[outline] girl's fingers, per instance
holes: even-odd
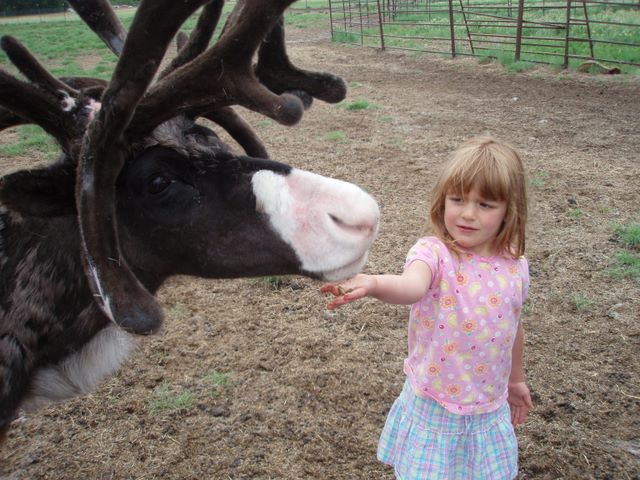
[[[337,286],[333,284],[325,284],[320,287],[320,291],[323,293],[331,293],[335,295],[337,294]]]
[[[511,418],[513,426],[525,423],[527,415],[531,409],[528,405],[522,406],[516,406],[511,403]]]
[[[366,296],[366,290],[363,288],[357,288],[353,290],[349,290],[348,293],[343,294],[338,291],[339,287],[335,287],[335,289],[326,290],[324,291],[329,291],[337,296],[334,300],[327,305],[327,308],[331,310],[341,306],[359,299]]]
[[[511,415],[511,419],[513,426],[517,425],[521,423],[521,411],[520,407],[515,406],[512,406]]]
[[[365,288],[359,287],[353,289],[348,291],[343,297],[346,300],[350,302],[365,297],[367,292],[366,292]]]
[[[343,284],[325,284],[320,287],[320,291],[323,293],[330,293],[336,296],[343,296],[352,292],[354,289],[347,286]]]

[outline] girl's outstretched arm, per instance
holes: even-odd
[[[512,366],[508,388],[508,401],[510,405],[511,413],[511,417],[513,425],[524,423],[527,414],[533,407],[533,405],[529,389],[525,382],[525,378],[523,366],[524,334],[524,330],[520,322],[512,350]]]
[[[405,270],[402,275],[370,275],[360,274],[340,284],[325,284],[320,288],[321,292],[333,294],[336,298],[327,305],[327,309],[333,309],[367,296],[373,297],[386,303],[399,304],[411,304],[416,302],[424,296],[431,284],[432,273],[427,264],[421,261],[414,261]]]

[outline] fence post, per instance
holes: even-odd
[[[594,45],[591,34],[589,19],[587,6],[585,0],[582,0],[584,14],[586,25],[587,37],[588,35],[589,43],[590,55],[593,60],[594,57]]]
[[[329,0],[329,8],[330,24],[330,28],[331,38],[333,42],[334,40],[334,31],[333,27],[332,8],[332,4],[331,0]]]
[[[363,25],[362,10],[361,3],[362,2],[358,1],[358,6],[360,22],[360,32],[361,46],[364,46],[364,29]]]
[[[516,37],[515,54],[515,62],[520,61],[521,49],[523,28],[524,6],[524,0],[519,0],[518,4],[517,27]]]
[[[380,0],[377,0],[378,14],[379,24],[380,34],[381,50],[383,51],[385,50],[384,35],[383,20],[383,16],[381,10]]]
[[[455,29],[453,13],[453,4],[452,0],[448,0],[449,6],[449,19],[450,23],[451,45],[451,50],[452,58],[456,58],[455,41]]]
[[[465,27],[470,48],[472,54],[475,54],[472,38],[467,19],[463,3],[463,0],[459,0],[462,15],[465,26]]]
[[[565,27],[565,38],[564,55],[564,59],[563,68],[568,68],[569,58],[569,37],[571,18],[571,0],[567,0],[566,24]]]

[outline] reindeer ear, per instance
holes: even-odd
[[[0,202],[11,211],[15,211],[23,216],[48,217],[75,214],[76,210],[75,197],[75,171],[72,165],[59,163],[46,168],[21,171],[4,176],[0,181]]]

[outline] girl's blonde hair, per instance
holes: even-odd
[[[527,219],[527,205],[525,171],[523,163],[518,153],[510,146],[490,136],[478,136],[468,141],[454,153],[442,171],[434,189],[430,214],[432,229],[437,236],[454,250],[459,249],[446,229],[444,219],[445,199],[447,195],[467,195],[475,186],[486,200],[507,201],[507,208],[503,224],[494,241],[493,248],[495,253],[511,255],[516,258],[524,254],[525,248],[525,227]]]

